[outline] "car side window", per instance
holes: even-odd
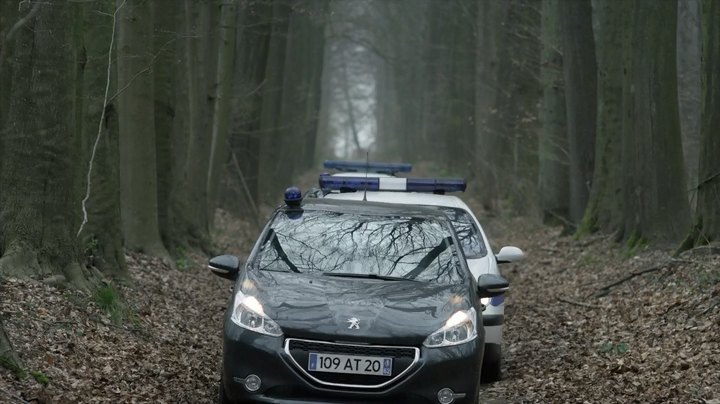
[[[463,209],[455,208],[443,208],[443,212],[450,218],[466,258],[471,259],[484,257],[487,253],[485,246],[484,240],[471,215]]]

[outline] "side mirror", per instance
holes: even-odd
[[[498,254],[496,254],[496,259],[498,264],[516,262],[520,261],[524,259],[524,255],[523,251],[519,248],[512,246],[506,246],[502,247]]]
[[[240,263],[239,259],[235,256],[231,255],[222,255],[212,258],[209,262],[208,267],[212,272],[221,277],[227,279],[234,280],[236,277],[239,270]]]
[[[503,294],[509,290],[509,284],[507,280],[501,276],[494,274],[484,274],[479,276],[477,284],[478,284],[478,296],[481,298],[489,298]]]

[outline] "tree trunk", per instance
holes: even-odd
[[[565,85],[569,163],[570,192],[569,209],[569,216],[572,222],[578,224],[581,220],[589,198],[594,162],[594,149],[596,126],[596,98],[597,94],[595,50],[592,27],[592,9],[590,0],[561,1],[561,20],[564,56],[563,61]]]
[[[538,149],[539,167],[538,184],[541,208],[543,212],[543,221],[550,223],[564,223],[568,217],[568,203],[569,187],[567,152],[567,137],[565,99],[565,91],[563,77],[563,59],[560,26],[559,28],[560,0],[543,0],[542,21],[542,34],[543,46],[541,66],[541,80],[543,88],[543,99],[541,112],[542,128],[539,135]]]
[[[700,140],[701,98],[701,77],[702,31],[701,0],[684,0],[678,2],[677,53],[678,85],[680,120],[686,176],[686,182],[694,186],[698,180],[698,167]],[[694,205],[696,194],[690,193],[691,201]]]
[[[482,1],[478,13],[478,24],[479,28],[477,50],[477,68],[476,123],[477,134],[476,147],[476,159],[475,164],[481,190],[479,197],[484,208],[488,211],[496,210],[498,204],[499,190],[498,178],[500,174],[499,167],[493,164],[495,156],[501,151],[496,149],[499,140],[503,135],[499,127],[500,121],[497,117],[496,103],[500,96],[498,87],[500,56],[505,54],[502,44],[503,32],[503,24],[507,17],[508,7],[507,2]]]
[[[622,114],[623,92],[623,57],[631,22],[630,16],[632,6],[625,2],[594,1],[594,19],[597,68],[597,129],[595,147],[595,165],[593,173],[592,187],[584,217],[579,229],[579,233],[591,233],[597,231],[609,233],[622,233],[622,176]]]
[[[9,338],[4,328],[2,317],[0,317],[0,366],[12,371],[17,376],[22,376],[24,372],[24,367],[20,359],[15,351]]]
[[[228,132],[230,117],[230,108],[232,104],[232,95],[234,71],[236,30],[237,20],[237,10],[235,1],[220,0],[220,19],[217,68],[215,78],[216,91],[212,122],[212,133],[207,182],[208,208],[208,214],[211,218],[216,208],[221,177],[224,172],[223,167],[228,158]]]
[[[720,5],[717,1],[705,0],[702,5],[703,9],[703,26],[702,91],[701,142],[699,168],[699,182],[697,187],[698,203],[695,221],[694,229],[686,243],[687,247],[711,243],[717,243],[720,239],[720,158],[720,116],[718,112],[720,108],[720,27],[718,23],[720,19]]]
[[[451,5],[451,18],[445,23],[453,25],[451,32],[450,45],[452,61],[450,75],[450,89],[449,130],[446,137],[448,145],[444,159],[450,172],[471,179],[473,174],[472,165],[476,139],[475,134],[475,72],[476,52],[475,48],[476,36],[477,6],[476,1],[461,0]]]
[[[206,185],[209,162],[210,133],[205,128],[205,109],[206,105],[204,71],[206,67],[202,55],[209,29],[209,5],[207,1],[200,2],[185,0],[181,12],[178,28],[184,35],[181,47],[178,51],[182,56],[178,68],[177,85],[181,96],[176,99],[177,114],[175,124],[176,129],[183,131],[181,136],[175,138],[174,147],[181,147],[184,153],[179,149],[173,151],[177,162],[175,171],[179,174],[175,177],[172,195],[173,222],[179,234],[183,234],[186,243],[194,246],[207,247],[209,240],[209,224]]]
[[[9,32],[17,22],[17,4],[10,2],[0,2],[0,131],[3,130],[10,104],[11,84],[12,73],[11,68],[11,64],[8,59],[10,55],[10,46],[13,41],[7,38]],[[3,150],[0,148],[0,156]]]
[[[80,287],[88,288],[87,276],[79,263],[79,250],[75,233],[73,212],[77,212],[78,196],[74,194],[74,178],[79,162],[74,153],[73,112],[73,54],[63,46],[71,42],[69,27],[73,17],[71,4],[63,2],[50,5],[44,3],[38,5],[37,13],[27,21],[25,29],[18,30],[14,40],[13,74],[11,100],[7,116],[8,122],[0,138],[2,154],[0,158],[0,245],[0,274],[15,276],[44,275],[61,271],[68,281]]]
[[[542,93],[539,80],[540,66],[540,16],[541,2],[533,0],[513,0],[508,3],[507,17],[503,25],[503,36],[499,54],[498,97],[494,109],[496,122],[492,124],[497,134],[490,146],[494,153],[491,162],[498,174],[497,181],[504,187],[498,191],[502,197],[509,201],[511,209],[516,213],[533,214],[537,204],[537,179],[538,175],[537,134],[540,128],[537,107]]]
[[[680,237],[687,232],[689,221],[689,208],[685,188],[678,108],[676,62],[676,41],[677,1],[638,1],[633,11],[632,35],[624,106],[628,108],[624,114],[627,118],[623,123],[624,220],[625,228],[624,235],[632,247],[642,240],[651,240],[677,242]]]
[[[319,88],[318,84],[322,73],[322,58],[324,46],[323,19],[327,2],[312,0],[296,0],[293,5],[294,9],[305,10],[305,12],[296,12],[291,15],[286,52],[283,86],[283,97],[281,105],[279,134],[284,141],[294,146],[280,149],[280,158],[284,163],[279,182],[288,185],[295,180],[295,176],[311,166],[311,162],[307,158],[314,148],[318,109]]]
[[[158,208],[158,222],[161,238],[165,246],[173,250],[185,239],[171,221],[173,179],[175,175],[173,160],[173,139],[177,135],[174,130],[175,102],[175,89],[177,85],[176,74],[179,62],[176,56],[176,39],[179,35],[175,30],[178,7],[175,0],[157,0],[152,2],[154,20],[152,41],[154,62],[152,63],[155,131]]]
[[[126,248],[165,258],[169,257],[160,237],[158,219],[156,149],[153,79],[149,66],[153,63],[152,56],[152,8],[149,0],[127,0],[118,15],[118,86],[121,90],[118,99],[120,145],[120,183],[122,226]],[[117,0],[119,5],[125,0]]]
[[[278,183],[284,162],[280,160],[281,148],[293,147],[281,139],[280,125],[279,118],[281,111],[282,100],[284,96],[283,89],[285,58],[288,37],[288,31],[291,8],[288,0],[278,0],[273,3],[272,31],[270,36],[265,75],[265,84],[262,90],[262,104],[260,124],[260,148],[258,173],[259,179],[260,200],[266,202],[277,201],[288,184]]]
[[[265,77],[268,50],[272,24],[272,4],[263,2],[255,3],[241,2],[240,7],[240,26],[252,26],[238,31],[237,42],[238,46],[234,82],[235,86],[232,113],[232,132],[230,138],[232,152],[239,164],[234,176],[237,187],[237,197],[230,197],[225,206],[231,206],[237,213],[257,214],[253,207],[259,200],[258,176],[260,148],[260,122],[263,90],[267,84]],[[238,199],[243,202],[242,206],[238,203]]]
[[[104,272],[119,274],[125,273],[125,262],[120,217],[120,204],[118,162],[118,117],[115,103],[111,100],[105,108],[106,87],[108,100],[117,90],[114,69],[109,73],[109,56],[115,59],[115,49],[110,47],[112,32],[111,15],[116,11],[115,0],[103,0],[89,4],[83,4],[84,29],[82,36],[82,44],[86,56],[79,63],[83,65],[82,96],[82,116],[81,121],[83,164],[80,168],[81,198],[86,196],[87,221],[80,236],[87,256],[93,265]],[[88,193],[87,175],[92,163],[92,171]]]

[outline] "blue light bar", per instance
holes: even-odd
[[[412,169],[412,165],[408,163],[388,163],[376,162],[354,161],[332,160],[325,160],[323,164],[324,168],[329,169],[333,169],[345,172],[369,172],[385,174],[394,174],[400,172],[410,172]]]
[[[428,192],[442,194],[449,192],[464,192],[466,189],[466,183],[464,179],[449,178],[398,178],[394,177],[382,178],[367,178],[355,177],[333,176],[326,174],[319,175],[319,187],[324,190],[347,192],[368,190],[369,191],[388,191],[411,192]]]

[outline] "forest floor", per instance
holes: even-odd
[[[527,261],[502,268],[513,288],[506,301],[505,357],[503,381],[483,386],[483,402],[675,402],[720,403],[720,258],[697,250],[672,258],[667,251],[648,249],[628,251],[607,238],[594,236],[578,240],[562,235],[560,229],[537,225],[521,219],[489,218],[482,219],[495,247],[507,244],[518,245],[527,252]],[[129,278],[116,287],[105,288],[92,296],[73,290],[64,290],[33,280],[4,279],[0,285],[0,315],[28,374],[16,374],[0,367],[0,402],[72,403],[77,402],[213,402],[219,379],[222,319],[232,284],[212,275],[205,267],[206,257],[190,254],[176,262],[176,271],[156,259],[128,253]],[[255,228],[223,215],[214,247],[243,256],[258,233]],[[639,274],[610,288],[603,288],[634,274]]]

